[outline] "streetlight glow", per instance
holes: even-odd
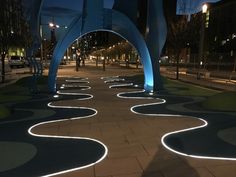
[[[54,27],[54,24],[50,22],[49,25],[50,27]]]
[[[55,24],[52,22],[50,22],[49,25],[49,27],[54,28],[59,28],[60,26],[56,24]]]
[[[204,4],[202,7],[202,13],[206,13],[208,8],[207,4]]]

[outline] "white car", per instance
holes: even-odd
[[[16,67],[25,67],[25,61],[23,57],[19,56],[11,56],[9,60],[9,65],[11,68]]]

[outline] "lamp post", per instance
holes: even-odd
[[[51,43],[53,44],[57,43],[56,42],[55,29],[61,27],[53,22],[51,22],[50,21],[49,26],[51,29]]]
[[[48,66],[47,57],[44,50],[45,45],[47,40],[46,39],[43,35],[43,26],[48,26],[50,30],[51,34],[50,38],[51,42],[51,46],[53,47],[54,46],[56,42],[55,29],[60,27],[60,26],[54,23],[54,18],[52,18],[52,22],[46,23],[42,23],[41,21],[40,26],[40,31],[41,43],[40,50],[41,48],[40,54],[41,52],[41,59],[42,63],[44,60],[46,69]],[[51,56],[51,51],[49,53]],[[66,25],[65,28],[67,28]]]
[[[202,62],[203,60],[204,62],[204,45],[205,31],[206,15],[208,7],[207,4],[203,4],[202,7],[201,25],[200,37],[199,48],[199,59],[198,68],[197,79],[200,79],[200,69],[202,65],[201,66]]]

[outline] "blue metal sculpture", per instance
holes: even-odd
[[[24,11],[24,15],[27,21],[29,22],[30,30],[32,37],[32,41],[31,45],[26,51],[26,57],[29,62],[30,65],[33,70],[33,74],[29,83],[29,87],[30,91],[34,93],[38,92],[37,83],[38,78],[41,76],[42,76],[42,68],[40,64],[35,60],[35,56],[34,55],[40,46],[41,42],[41,38],[39,33],[40,19],[40,13],[42,6],[42,0],[33,0],[27,1],[29,0],[23,0],[22,3],[22,4]]]
[[[130,42],[136,48],[140,55],[144,70],[145,80],[144,87],[146,91],[153,91],[153,69],[151,60],[148,49],[144,40],[140,33],[137,29],[135,25],[124,15],[117,11],[109,9],[103,9],[103,0],[96,1],[90,0],[86,0],[84,3],[83,15],[74,20],[74,22],[70,25],[68,30],[64,37],[59,40],[54,51],[52,60],[50,65],[49,76],[49,88],[50,92],[56,92],[56,77],[58,66],[66,50],[73,42],[77,38],[90,32],[101,30],[102,31],[110,31],[117,34],[121,36]]]
[[[66,50],[74,40],[90,32],[97,31],[110,31],[119,35],[128,40],[137,50],[141,58],[141,63],[143,64],[145,80],[144,87],[147,92],[162,90],[162,84],[160,74],[159,58],[166,39],[166,25],[163,13],[163,0],[148,0],[147,19],[146,42],[135,25],[137,18],[136,13],[138,0],[129,1],[123,0],[84,0],[80,1],[76,1],[77,5],[79,4],[78,13],[73,6],[73,14],[77,16],[69,19],[74,19],[66,32],[60,37],[53,54],[49,72],[49,79],[48,83],[50,92],[56,92],[56,78],[58,66]],[[177,14],[190,14],[198,12],[201,6],[204,2],[216,2],[220,0],[177,0]],[[36,32],[38,28],[39,22],[38,18],[31,18],[30,20],[34,30],[34,48],[36,48],[38,39],[38,33]],[[33,8],[38,8],[33,15],[35,17],[39,16],[38,12],[44,2],[54,3],[53,1],[45,0],[31,0]],[[104,8],[104,2],[110,2],[105,6],[110,8],[114,2],[114,9],[110,9]],[[61,5],[65,2],[62,0],[58,2]],[[47,9],[47,14],[52,10]],[[57,9],[57,13],[61,11]],[[69,3],[66,0],[65,3]]]
[[[151,60],[153,69],[154,87],[154,91],[158,91],[163,89],[162,80],[161,81],[160,71],[159,60],[161,53],[162,50],[166,40],[167,30],[165,19],[163,11],[163,1],[161,0],[149,0],[148,7],[148,12],[146,38],[146,42],[151,56]]]

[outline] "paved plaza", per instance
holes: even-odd
[[[167,133],[188,128],[201,126],[204,123],[198,119],[194,119],[190,114],[185,116],[171,116],[170,114],[178,111],[180,115],[185,115],[186,112],[197,111],[189,107],[185,107],[178,103],[168,106],[169,115],[163,114],[167,110],[161,109],[158,116],[153,116],[137,113],[139,111],[145,111],[145,109],[138,110],[131,112],[131,106],[153,103],[161,103],[161,99],[136,99],[132,98],[117,97],[118,93],[141,91],[136,88],[131,89],[127,87],[109,88],[109,86],[116,84],[124,84],[125,81],[117,79],[118,78],[113,76],[128,76],[142,73],[142,69],[130,69],[111,66],[107,67],[105,71],[94,66],[81,67],[76,73],[74,66],[66,66],[59,69],[57,83],[59,88],[63,86],[60,90],[59,98],[45,98],[46,101],[51,99],[51,107],[57,108],[56,114],[52,113],[46,104],[41,108],[45,108],[45,115],[41,114],[35,114],[35,121],[38,115],[42,115],[35,123],[55,120],[55,116],[63,120],[63,114],[68,120],[49,122],[37,125],[31,129],[32,134],[37,135],[48,135],[48,141],[44,146],[45,150],[50,142],[50,136],[69,137],[85,137],[96,140],[104,144],[108,150],[107,154],[103,157],[105,150],[97,149],[92,150],[89,148],[83,152],[90,154],[95,151],[102,154],[97,156],[103,160],[86,168],[56,175],[56,176],[81,177],[235,177],[236,171],[236,162],[233,160],[223,160],[201,159],[179,155],[166,149],[161,142],[163,136]],[[230,150],[217,147],[220,144],[216,141],[199,140],[203,137],[197,136],[191,139],[191,144],[187,147],[196,147],[196,152],[199,147],[202,153],[208,153],[203,150],[208,149],[209,153],[214,152],[219,155]],[[70,159],[74,162],[73,152],[70,158],[66,158],[66,151],[76,151],[76,148],[70,148],[56,145],[49,147],[57,149],[61,148],[58,155],[58,160],[62,159],[62,165],[64,157],[68,164]],[[39,165],[35,169],[44,175],[48,174],[42,164],[50,158],[45,156],[43,160],[35,164]],[[7,176],[16,169],[9,167],[9,171],[0,171],[0,176]],[[230,149],[235,147],[234,140],[229,140]],[[57,162],[46,163],[52,166],[52,172]],[[232,131],[227,131],[229,137],[233,139]],[[229,113],[230,118],[235,118],[235,113]],[[198,110],[196,114],[204,114],[203,110]],[[26,123],[22,122],[18,125],[25,124],[26,129],[28,124],[26,120]],[[71,167],[76,168],[76,163],[73,162]],[[95,157],[91,163],[99,161]],[[23,165],[22,169],[31,169]],[[37,139],[35,136],[34,142],[36,145]],[[79,151],[84,148],[77,147]],[[60,100],[60,95],[65,97]],[[91,111],[91,116],[86,114]],[[78,106],[79,111],[74,110]],[[206,140],[209,136],[205,134]],[[26,165],[31,163],[30,159]],[[163,94],[160,98],[165,98]],[[150,110],[154,112],[158,109]],[[77,117],[79,119],[69,119]],[[217,130],[214,135],[217,136]],[[28,176],[34,176],[33,173]]]

